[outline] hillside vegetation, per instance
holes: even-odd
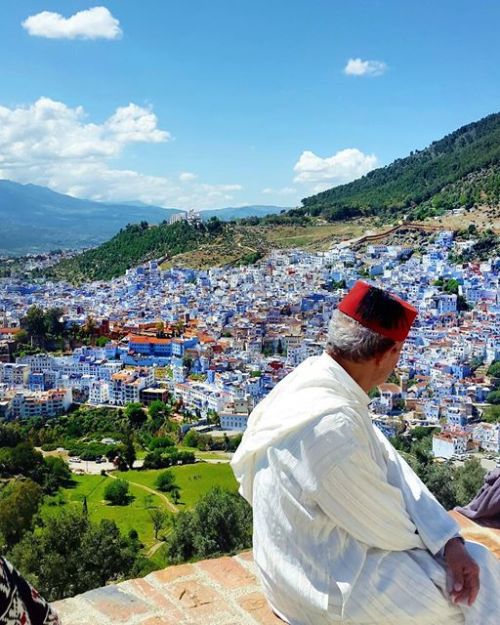
[[[123,274],[130,268],[152,259],[179,254],[196,248],[214,237],[222,227],[219,222],[210,221],[206,224],[198,224],[194,226],[185,221],[180,221],[171,225],[163,224],[156,226],[151,226],[144,222],[132,225],[128,225],[110,240],[98,247],[87,251],[71,259],[65,260],[47,271],[45,275],[49,277],[77,282],[88,280],[108,280]]]
[[[65,260],[43,272],[46,277],[53,279],[61,279],[76,283],[94,280],[107,280],[124,274],[127,269],[153,259],[160,259],[164,268],[176,265],[201,269],[223,264],[252,264],[274,248],[302,247],[308,249],[327,249],[333,241],[360,235],[368,221],[314,225],[310,219],[305,219],[306,225],[290,223],[286,225],[245,225],[239,222],[225,223],[213,218],[202,223],[177,222],[171,225],[163,224],[151,226],[145,223],[127,226],[108,242],[99,247],[85,252],[71,259]]]
[[[403,212],[419,219],[433,211],[472,205],[479,202],[498,205],[500,198],[500,114],[496,113],[462,127],[422,150],[413,152],[406,158],[398,159],[388,166],[374,170],[356,181],[330,189],[304,199],[302,208],[293,210],[290,214],[319,216],[331,220],[341,219],[364,214],[391,215]]]

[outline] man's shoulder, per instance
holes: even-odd
[[[316,436],[326,436],[331,435],[333,436],[345,434],[355,433],[359,428],[358,420],[352,407],[346,402],[334,407],[323,415],[319,415],[314,421],[312,425],[312,433]]]
[[[314,420],[304,432],[302,443],[303,452],[312,462],[319,463],[327,459],[329,464],[342,462],[356,451],[364,446],[364,435],[363,431],[349,406],[343,406]]]

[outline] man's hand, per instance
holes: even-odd
[[[446,544],[444,552],[444,556],[447,567],[448,583],[448,589],[450,593],[451,599],[454,603],[467,603],[468,607],[472,605],[476,599],[480,588],[479,575],[479,567],[475,561],[469,554],[460,538],[454,538],[449,540]]]

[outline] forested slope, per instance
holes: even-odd
[[[398,159],[388,166],[371,171],[363,177],[346,185],[341,185],[304,199],[302,208],[294,210],[291,214],[320,215],[330,220],[340,219],[361,214],[387,214],[412,211],[416,213],[419,208],[446,209],[469,205],[482,201],[497,204],[500,200],[500,114],[493,114],[477,122],[466,125],[420,151],[413,152],[406,158]]]

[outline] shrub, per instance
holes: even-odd
[[[157,489],[163,492],[170,492],[176,487],[175,478],[174,474],[170,471],[166,470],[159,474],[156,480],[155,484]]]
[[[215,487],[199,500],[193,511],[181,512],[173,518],[173,529],[167,544],[167,556],[170,563],[179,563],[194,557],[203,558],[224,553],[231,553],[251,546],[252,532],[252,515],[251,508],[241,496]]]
[[[130,499],[129,490],[129,485],[127,481],[123,480],[117,480],[113,479],[106,487],[104,495],[105,499],[113,505],[127,505]]]

